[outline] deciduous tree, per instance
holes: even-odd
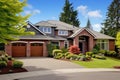
[[[29,16],[24,16],[20,13],[23,12],[23,8],[26,4],[26,1],[25,0],[21,1],[23,0],[0,0],[0,43],[5,43],[9,41],[10,40],[14,40],[18,39],[18,36],[28,34],[31,32],[24,32],[26,31],[24,27],[26,25],[26,21],[28,17]]]

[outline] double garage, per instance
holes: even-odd
[[[11,51],[13,57],[26,57],[28,54],[29,52],[29,56],[32,57],[38,57],[43,56],[43,43],[24,43],[16,42],[18,43],[14,43],[10,44],[13,46],[11,47],[12,51],[11,49],[12,53]]]

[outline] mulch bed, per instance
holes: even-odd
[[[115,69],[120,69],[120,66],[114,66]]]
[[[28,72],[26,69],[22,68],[18,68],[8,67],[4,67],[6,68],[1,68],[0,71],[0,75],[3,74],[15,73],[24,72]]]

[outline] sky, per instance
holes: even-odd
[[[71,4],[72,3],[75,11],[76,9],[78,12],[78,18],[80,22],[80,27],[85,27],[87,23],[88,17],[94,30],[99,32],[103,26],[100,24],[105,20],[106,16],[107,10],[112,1],[113,0],[69,0]],[[27,0],[27,5],[24,9],[24,12],[23,13],[27,15],[27,14],[31,14],[31,15],[28,20],[34,24],[41,21],[54,20],[59,20],[60,13],[63,11],[64,3],[65,5],[65,0]]]

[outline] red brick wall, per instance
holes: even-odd
[[[63,48],[64,48],[64,41],[60,41],[60,49]]]
[[[115,50],[115,40],[109,40],[109,49],[110,51]]]
[[[88,43],[88,51],[91,51],[93,48],[95,43],[94,38],[88,31],[84,30],[82,32],[77,35],[74,39],[73,44],[79,46],[79,37],[82,36],[88,36],[89,37],[88,40],[89,38]]]

